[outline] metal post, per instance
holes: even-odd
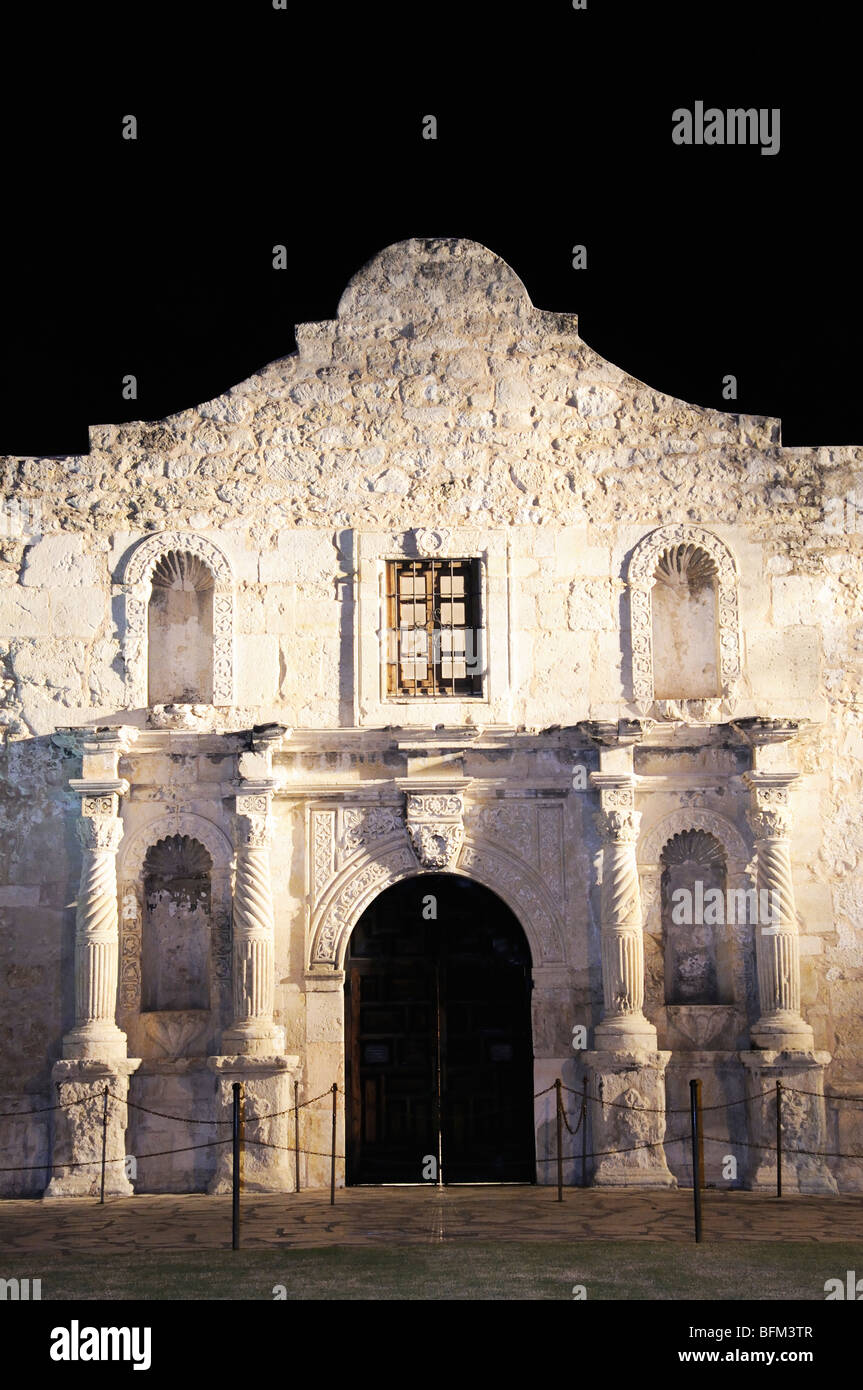
[[[704,1164],[704,1147],[702,1101],[702,1079],[696,1079],[696,1086],[698,1121],[698,1177],[699,1187],[702,1191],[706,1188]]]
[[[441,1189],[443,1185],[442,1162],[442,1070],[441,1047],[441,1008],[440,985],[440,962],[435,960],[436,1015],[436,1115],[437,1139],[437,1187]]]
[[[102,1148],[101,1161],[101,1180],[100,1203],[104,1205],[105,1197],[106,1148],[107,1138],[108,1089],[106,1086],[103,1096]]]
[[[581,1116],[582,1136],[582,1154],[581,1158],[582,1182],[582,1187],[587,1187],[586,1174],[587,1150],[587,1096],[588,1080],[586,1074],[583,1080],[583,1092]]]
[[[776,1084],[776,1137],[777,1159],[777,1197],[782,1197],[782,1116],[781,1103],[782,1091],[781,1082],[777,1079]]]
[[[330,1204],[334,1206],[335,1196],[335,1170],[336,1158],[335,1154],[336,1148],[337,1093],[338,1089],[336,1081],[332,1086],[332,1127],[331,1150],[331,1171],[330,1194]]]
[[[698,1244],[702,1241],[702,1221],[699,1155],[700,1106],[699,1087],[700,1083],[696,1080],[690,1080],[690,1101],[693,1185],[694,1207],[695,1239]]]
[[[294,1082],[294,1108],[295,1130],[295,1191],[300,1192],[300,1169],[299,1146],[299,1112],[298,1097],[299,1083],[296,1079]]]
[[[233,1101],[232,1124],[233,1158],[232,1181],[232,1248],[237,1251],[240,1247],[240,1099],[241,1083],[236,1082],[232,1084]]]
[[[555,1082],[556,1100],[556,1138],[558,1189],[557,1201],[562,1202],[563,1196],[562,1138],[561,1119],[562,1114],[561,1081],[559,1077]]]

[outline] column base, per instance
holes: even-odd
[[[824,1070],[831,1060],[829,1052],[785,1049],[742,1052],[738,1055],[747,1075],[746,1090],[751,1099],[746,1108],[750,1149],[746,1187],[752,1190],[776,1190],[777,1170],[776,1137],[776,1081],[782,1084],[782,1184],[784,1193],[836,1194],[838,1187],[826,1160],[818,1153],[826,1148],[826,1112],[823,1090]]]
[[[64,1036],[62,1044],[62,1055],[64,1059],[89,1059],[107,1063],[114,1060],[125,1061],[127,1054],[127,1035],[112,1022],[86,1023],[73,1029]]]
[[[665,1068],[672,1053],[648,1048],[622,1047],[615,1050],[596,1050],[583,1054],[590,1076],[588,1108],[595,1165],[592,1186],[603,1187],[677,1188],[677,1179],[668,1168],[663,1145],[665,1134]]]
[[[594,1029],[594,1043],[596,1051],[642,1051],[655,1052],[657,1045],[657,1029],[641,1013],[604,1018]]]
[[[108,1088],[105,1195],[115,1197],[133,1195],[134,1189],[126,1174],[125,1136],[128,1122],[127,1098],[130,1075],[141,1065],[141,1059],[66,1058],[55,1063],[51,1073],[62,1109],[54,1112],[52,1144],[52,1176],[42,1199],[100,1196],[104,1092]]]
[[[798,1014],[788,1012],[778,1012],[761,1016],[751,1031],[752,1047],[777,1052],[783,1051],[812,1052],[814,1048],[814,1031]]]
[[[224,1031],[221,1041],[223,1055],[232,1056],[266,1057],[270,1058],[284,1055],[285,1043],[285,1029],[271,1023],[261,1023],[252,1021],[236,1024]]]
[[[293,1092],[292,1081],[299,1068],[299,1057],[286,1055],[252,1056],[244,1054],[228,1054],[208,1057],[207,1064],[214,1074],[216,1085],[215,1118],[231,1120],[233,1111],[233,1083],[242,1082],[244,1101],[244,1141],[241,1147],[241,1185],[244,1192],[286,1192],[295,1190],[295,1166],[293,1148]],[[228,1143],[218,1146],[215,1172],[206,1190],[212,1195],[226,1195],[233,1191],[233,1146]],[[231,1128],[219,1126],[221,1138],[230,1136]]]

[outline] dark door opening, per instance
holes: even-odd
[[[427,874],[397,883],[371,904],[353,931],[346,961],[347,1183],[434,1182],[441,1172],[444,1183],[535,1181],[532,1042],[530,1004],[531,961],[527,941],[515,916],[492,891],[454,874]]]

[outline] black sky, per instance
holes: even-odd
[[[857,337],[861,303],[858,94],[854,26],[841,7],[662,5],[589,2],[587,11],[573,11],[570,0],[513,8],[488,5],[302,5],[276,12],[270,0],[228,5],[124,5],[82,17],[66,7],[40,7],[19,37],[10,28],[2,89],[3,193],[0,270],[3,360],[0,453],[60,455],[86,451],[88,423],[160,418],[209,398],[294,348],[294,323],[333,317],[344,283],[380,247],[410,236],[465,236],[484,243],[511,263],[539,307],[579,313],[581,334],[599,353],[656,388],[704,406],[782,417],[785,444],[863,444]],[[781,149],[773,158],[748,147],[677,147],[671,141],[672,110],[700,100],[711,106],[781,108]],[[422,140],[422,119],[431,112],[439,120],[437,141]],[[272,246],[288,245],[289,269],[272,270]],[[738,379],[738,402],[722,401],[723,376]],[[587,245],[588,270],[571,268],[573,245]],[[138,400],[122,400],[125,374],[138,378]],[[122,140],[122,119],[137,116],[138,140]]]

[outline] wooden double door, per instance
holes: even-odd
[[[489,1182],[534,1182],[533,1071],[530,1000],[531,965],[528,945],[517,919],[494,893],[458,875],[431,874],[405,880],[386,891],[368,908],[353,932],[346,961],[347,1175],[348,1183]]]

